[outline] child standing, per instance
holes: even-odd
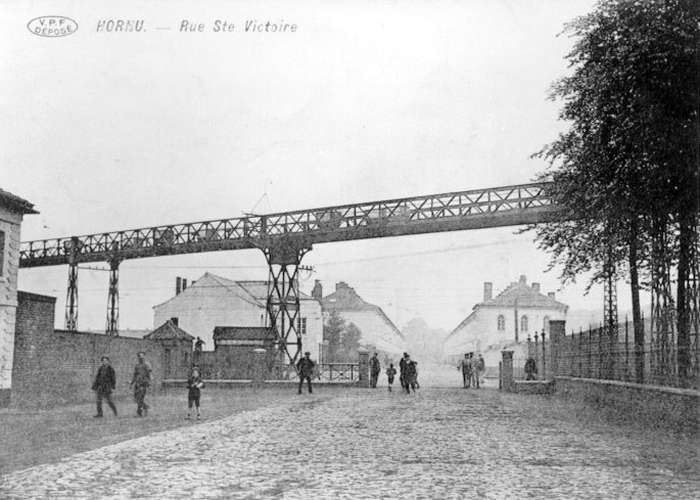
[[[204,388],[204,383],[201,378],[199,368],[197,366],[193,367],[192,372],[187,382],[188,392],[188,411],[186,419],[191,419],[191,411],[194,404],[196,411],[196,417],[198,421],[200,418],[200,396],[201,394],[200,389]]]
[[[394,381],[394,378],[397,372],[393,365],[393,363],[391,363],[389,367],[390,368],[387,368],[386,372],[388,379],[388,391],[391,392],[392,390],[392,385]]]

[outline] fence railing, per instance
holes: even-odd
[[[359,379],[359,363],[325,363],[318,365],[318,372],[321,381],[328,382],[357,382]]]
[[[631,323],[627,321],[618,325],[618,332],[614,335],[608,334],[605,328],[591,328],[559,337],[556,342],[556,352],[557,364],[556,375],[609,380],[615,380],[665,386],[700,389],[700,374],[697,369],[693,369],[685,376],[680,375],[677,364],[678,347],[675,342],[658,341],[659,336],[652,333],[651,337],[654,341],[646,342],[637,349],[634,343]],[[691,349],[692,367],[697,367],[700,353],[697,347],[697,342],[692,342]],[[642,376],[640,381],[637,373],[638,367]]]

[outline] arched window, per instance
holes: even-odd
[[[497,329],[500,331],[504,331],[505,329],[505,318],[503,315],[499,315],[497,319]]]
[[[546,333],[549,333],[549,323],[550,319],[549,316],[545,316],[543,319],[543,326],[542,331]]]
[[[524,332],[528,331],[528,317],[525,315],[524,314],[521,318],[521,331]]]

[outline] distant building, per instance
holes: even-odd
[[[362,333],[361,343],[367,345],[373,345],[378,349],[390,354],[399,355],[405,350],[405,339],[399,330],[380,307],[364,301],[355,291],[344,282],[337,283],[334,292],[324,297],[321,283],[317,279],[311,295],[321,302],[324,319],[328,317],[335,310],[348,323],[354,323]]]
[[[554,291],[545,295],[541,293],[539,283],[527,284],[526,276],[522,275],[518,282],[512,283],[497,296],[492,297],[493,284],[489,282],[484,283],[484,292],[483,301],[475,305],[471,314],[464,319],[446,338],[444,344],[444,352],[450,362],[455,362],[467,352],[482,353],[488,367],[497,367],[501,357],[500,350],[517,342],[524,342],[536,332],[548,331],[550,320],[565,320],[568,306],[555,300]]]
[[[192,343],[194,338],[178,326],[178,320],[174,318],[168,320],[150,333],[142,337],[145,339],[159,342],[163,347],[162,356],[163,378],[186,378],[190,370],[192,363]]]
[[[0,408],[9,404],[11,387],[14,350],[15,326],[17,307],[17,278],[19,266],[20,226],[24,215],[38,213],[29,202],[0,188]]]
[[[214,334],[215,327],[267,327],[268,323],[266,304],[268,285],[267,281],[234,281],[207,272],[189,286],[182,286],[182,280],[177,280],[175,295],[167,301],[154,307],[154,326],[161,325],[171,318],[176,318],[178,326],[195,337],[199,337],[205,342],[203,351],[211,351],[215,349]],[[298,319],[298,325],[302,338],[302,349],[310,351],[313,359],[319,359],[321,351],[323,328],[321,305],[318,301],[300,291],[300,311]],[[289,341],[296,342],[296,338]]]

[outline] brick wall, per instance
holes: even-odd
[[[162,365],[163,351],[159,342],[123,337],[109,337],[105,335],[57,330],[53,329],[55,298],[18,291],[18,301],[15,336],[14,363],[12,374],[11,404],[15,406],[36,406],[45,407],[59,404],[90,401],[95,398],[91,386],[102,356],[109,356],[117,377],[116,397],[127,397],[131,395],[129,384],[138,351],[145,351],[147,360],[153,368],[154,388],[161,388],[163,374]]]

